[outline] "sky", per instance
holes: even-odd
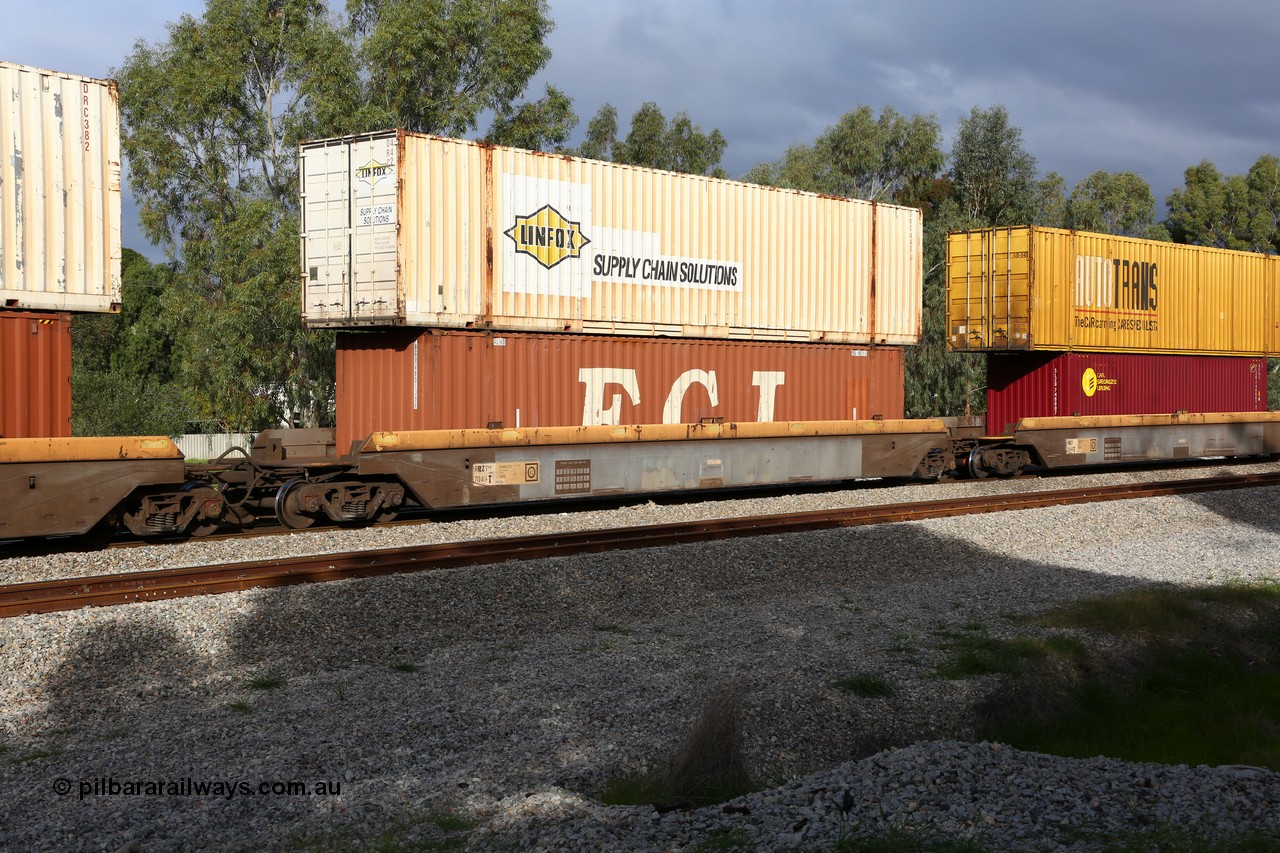
[[[758,163],[778,159],[791,143],[810,142],[846,112],[863,105],[937,117],[948,150],[958,121],[973,109],[1004,105],[1041,174],[1055,170],[1070,187],[1093,171],[1136,171],[1151,185],[1160,217],[1169,191],[1182,186],[1184,169],[1208,159],[1225,174],[1242,174],[1262,155],[1280,153],[1280,7],[1274,0],[1167,0],[1159,2],[1077,0],[1073,4],[972,0],[550,0],[552,60],[530,85],[531,98],[552,83],[573,98],[581,130],[605,101],[617,107],[623,128],[643,101],[655,101],[669,117],[682,109],[706,132],[718,127],[729,143],[721,165],[736,178]],[[2,60],[95,77],[108,76],[142,39],[152,44],[167,38],[166,24],[184,12],[201,13],[204,0],[65,0],[57,4],[56,25],[41,5],[10,3],[0,41]],[[157,260],[163,256],[141,236],[132,199],[125,191],[123,243]]]

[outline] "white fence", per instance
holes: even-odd
[[[248,450],[253,443],[254,433],[229,433],[227,434],[187,434],[174,437],[174,441],[188,459],[214,459],[231,448],[238,446]]]

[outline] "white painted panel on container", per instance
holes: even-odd
[[[114,82],[0,62],[0,140],[4,140],[0,149],[0,305],[11,308],[105,312],[118,310],[120,298],[120,155],[118,91]]]
[[[397,271],[398,250],[396,237],[399,220],[395,134],[304,148],[302,154],[303,190],[303,311],[309,319],[328,322],[395,321],[401,317]]]
[[[351,225],[351,263],[353,285],[351,315],[357,321],[380,320],[399,320],[402,316],[397,277],[398,186],[397,137],[391,135],[361,140],[352,145],[350,198],[353,209]]]
[[[501,241],[504,275],[500,286],[507,292],[590,299],[590,260],[600,238],[595,229],[592,213],[592,188],[585,184],[504,173],[502,183],[501,216],[499,222],[503,237]]]
[[[303,264],[303,315],[317,321],[344,321],[350,318],[350,267],[348,225],[350,214],[349,185],[350,148],[345,144],[331,144],[304,150],[302,156],[302,222],[301,241]]]

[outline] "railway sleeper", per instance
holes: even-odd
[[[371,522],[375,520],[390,520],[404,504],[405,488],[397,483],[352,481],[311,483],[296,478],[283,484],[278,491],[275,500],[275,514],[280,523],[291,528],[300,529],[312,526],[316,521],[325,518],[335,523]]]
[[[181,533],[192,527],[211,529],[222,518],[225,508],[223,496],[213,487],[199,487],[178,492],[147,494],[142,495],[132,509],[126,511],[122,518],[125,525],[135,536],[154,536]]]

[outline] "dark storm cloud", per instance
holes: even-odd
[[[1004,104],[1042,171],[1058,171],[1072,184],[1096,169],[1137,171],[1148,180],[1159,202],[1181,181],[1184,169],[1208,158],[1226,173],[1243,173],[1261,154],[1280,153],[1280,105],[1275,82],[1280,73],[1280,12],[1268,1],[1225,4],[1089,2],[1071,4],[820,2],[663,2],[612,4],[574,0],[551,0],[553,60],[540,79],[560,86],[572,96],[584,123],[605,100],[616,104],[624,121],[644,100],[655,100],[668,115],[683,108],[705,129],[718,126],[730,142],[724,165],[734,175],[782,154],[790,143],[810,140],[859,103],[937,116],[949,144],[958,120],[972,109]]]
[[[958,120],[972,109],[1004,104],[1042,172],[1057,171],[1073,184],[1094,170],[1134,170],[1148,180],[1159,203],[1182,182],[1183,170],[1208,158],[1227,174],[1244,173],[1261,154],[1280,154],[1280,9],[1270,0],[1140,2],[1084,0],[1075,3],[805,0],[550,0],[552,60],[529,93],[535,97],[548,82],[572,95],[583,123],[606,101],[614,103],[624,123],[645,100],[656,101],[668,116],[683,109],[706,131],[717,126],[730,142],[723,165],[735,177],[761,161],[777,159],[794,142],[808,142],[858,104],[937,116],[949,145]],[[203,0],[124,0],[112,4],[67,0],[52,27],[46,9],[34,4],[17,5],[0,37],[0,59],[100,77],[121,64],[138,38],[154,43],[167,37],[166,24],[185,12],[201,14]],[[136,218],[127,212],[126,245],[137,243]]]

